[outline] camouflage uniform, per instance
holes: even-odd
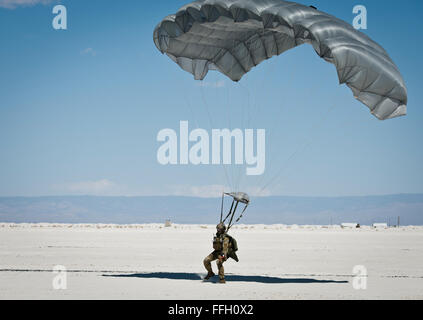
[[[224,281],[224,271],[223,262],[226,261],[231,250],[231,242],[229,237],[225,234],[219,234],[218,232],[214,238],[213,245],[214,251],[209,255],[205,258],[203,262],[205,267],[209,274],[209,275],[213,274],[211,263],[212,261],[217,260],[217,264],[220,281]],[[222,256],[223,258],[219,260],[219,256]]]

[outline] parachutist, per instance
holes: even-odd
[[[211,262],[217,260],[218,273],[220,279],[220,283],[225,283],[223,263],[226,261],[228,256],[236,256],[232,242],[231,237],[226,234],[226,227],[223,223],[219,223],[216,227],[217,231],[216,235],[213,241],[213,247],[214,251],[204,259],[203,263],[208,273],[204,280],[208,280],[215,275],[212,270]]]
[[[211,262],[217,260],[217,265],[220,279],[220,283],[225,283],[223,263],[229,258],[231,258],[237,262],[239,261],[238,257],[236,253],[238,249],[237,241],[227,233],[232,225],[239,221],[242,217],[250,202],[249,196],[245,193],[237,192],[239,193],[222,193],[222,199],[220,223],[216,227],[217,233],[213,240],[213,247],[214,251],[204,259],[203,263],[208,273],[204,280],[208,280],[215,275],[212,270],[211,266]],[[233,199],[229,212],[223,220],[223,212],[224,196],[226,195],[232,197]],[[234,217],[239,203],[245,204],[245,206],[239,217],[234,222]],[[230,216],[230,220],[227,228],[224,223]]]

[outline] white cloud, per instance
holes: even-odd
[[[222,185],[209,185],[199,186],[179,185],[178,185],[168,187],[170,196],[186,196],[206,198],[212,198],[219,197],[222,195],[222,191],[226,188]]]
[[[130,188],[124,185],[118,184],[108,179],[99,179],[101,180],[83,181],[51,186],[55,189],[53,194],[74,195],[112,196],[126,196],[130,197],[137,196],[180,196],[206,198],[220,198],[223,191],[228,192],[232,191],[229,187],[217,184],[207,185],[167,185],[160,188],[149,187],[140,189],[134,188]],[[253,197],[260,197],[274,195],[268,190],[263,190],[257,187],[246,187],[245,189],[239,190],[248,194]]]
[[[227,186],[221,185],[205,185],[201,186],[179,185],[172,185],[174,186],[169,186],[162,191],[163,193],[158,195],[179,196],[185,196],[205,198],[212,198],[221,197],[223,191],[228,192],[232,191]],[[238,191],[245,192],[250,196],[257,197],[264,197],[272,195],[271,191],[267,189],[263,189],[259,187],[247,187],[244,189]]]
[[[248,195],[255,197],[266,197],[274,195],[271,191],[266,188],[256,187],[247,187],[245,191]]]
[[[56,189],[59,189],[67,194],[78,195],[98,195],[96,196],[105,195],[116,195],[119,190],[119,186],[113,182],[107,179],[100,179],[102,180],[90,181],[83,181],[71,183],[64,185],[56,187]]]
[[[93,48],[87,48],[83,50],[80,52],[83,56],[84,55],[96,56],[97,53],[96,52]]]
[[[56,0],[0,0],[0,7],[10,9],[14,9],[18,7],[25,7],[34,6],[38,4],[41,4],[46,5],[51,3],[55,1]]]

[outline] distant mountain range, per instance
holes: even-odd
[[[221,198],[200,198],[171,196],[167,197],[108,197],[86,196],[53,196],[51,197],[0,197],[0,222],[33,223],[45,222],[58,223],[114,223],[118,224],[161,223],[168,219],[176,223],[214,224],[219,221]],[[352,197],[292,197],[284,196],[253,198],[249,207],[240,223],[249,224],[314,224],[327,225],[331,223],[354,222],[364,225],[369,225],[375,222],[387,222],[391,225],[396,225],[399,215],[401,225],[423,225],[423,194],[400,194],[396,195]],[[228,211],[230,204],[227,200],[225,204]]]

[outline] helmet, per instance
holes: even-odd
[[[225,227],[224,223],[219,223],[216,227],[217,230],[223,232],[227,231],[226,230],[226,225]]]

